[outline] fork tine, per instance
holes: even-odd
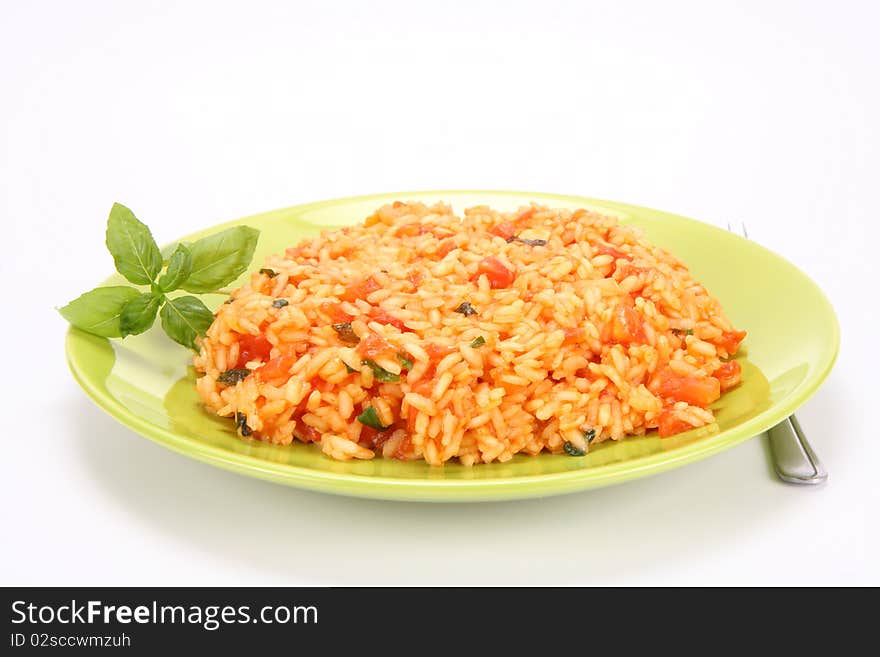
[[[771,451],[771,457],[777,474],[781,480],[789,483],[802,485],[819,484],[827,480],[828,475],[813,451],[794,415],[769,429],[768,435]],[[728,221],[727,228],[728,232],[738,233],[746,239],[750,238],[744,221],[737,222],[739,230],[734,230],[732,222]]]
[[[746,226],[744,222],[740,221],[735,229],[732,223],[729,220],[727,223],[727,228],[728,232],[736,233],[747,239],[749,238],[749,235]]]

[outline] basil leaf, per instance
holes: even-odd
[[[179,288],[191,273],[192,265],[192,256],[189,250],[185,245],[180,243],[170,257],[168,263],[167,270],[159,280],[158,283],[160,289],[165,292],[169,292]]]
[[[218,383],[226,385],[234,385],[242,381],[251,374],[251,370],[244,368],[237,368],[224,371],[218,375],[217,380]]]
[[[584,456],[586,453],[586,451],[576,446],[567,440],[563,445],[563,449],[566,454],[570,456]]]
[[[162,267],[162,255],[148,227],[137,219],[128,208],[118,203],[114,203],[107,222],[106,245],[113,258],[117,271],[133,284],[148,285],[155,279]]]
[[[478,336],[477,338],[473,340],[470,344],[471,347],[476,349],[486,344],[486,339],[482,336]]]
[[[254,431],[247,425],[246,420],[247,419],[245,414],[240,412],[236,412],[235,417],[235,425],[241,436],[245,437],[250,436]]]
[[[186,247],[189,247],[191,243],[183,241],[182,242],[169,244],[162,248],[160,252],[163,258],[163,262],[167,264],[167,263],[174,252],[176,250],[177,246],[182,245]]]
[[[192,296],[185,296],[167,300],[160,312],[161,325],[166,334],[172,339],[182,345],[196,351],[198,350],[195,341],[196,337],[204,334],[213,322],[214,317],[210,310],[198,299]]]
[[[465,301],[460,304],[454,311],[455,312],[463,314],[466,316],[477,314],[477,311],[469,302]]]
[[[247,226],[237,226],[199,240],[189,246],[192,257],[192,269],[190,275],[181,286],[184,290],[195,293],[201,293],[214,291],[236,279],[250,265],[260,232]]]
[[[59,313],[72,325],[86,332],[103,337],[120,337],[120,316],[127,303],[140,296],[139,290],[126,286],[97,287],[82,295],[65,306],[59,309]]]
[[[411,370],[413,366],[412,361],[402,354],[398,353],[397,355],[397,359],[400,364],[402,369]]]
[[[512,237],[507,240],[508,242],[515,241],[528,245],[533,246],[547,246],[547,240],[541,239],[525,239],[517,237]]]
[[[164,297],[150,293],[144,293],[126,303],[121,312],[119,325],[120,331],[120,337],[124,338],[129,335],[136,335],[144,332],[150,328],[153,324]]]
[[[356,419],[362,424],[370,427],[379,431],[387,430],[387,427],[383,426],[374,407],[370,406],[364,409],[362,413],[358,415]]]
[[[332,324],[332,328],[336,331],[341,341],[351,344],[358,344],[360,340],[353,330],[350,322]]]
[[[400,379],[399,375],[390,372],[377,365],[374,361],[367,359],[362,361],[362,362],[370,367],[374,373],[374,377],[377,381],[384,382],[398,382]]]

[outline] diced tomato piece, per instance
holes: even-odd
[[[457,247],[453,238],[448,238],[441,242],[436,252],[437,257],[442,259],[449,253]]]
[[[341,323],[348,322],[352,316],[347,313],[341,308],[341,304],[332,302],[324,302],[320,304],[321,310],[330,318],[333,323]]]
[[[393,347],[382,337],[374,333],[369,333],[361,339],[355,351],[367,359],[373,359],[384,354],[394,352]]]
[[[289,379],[291,366],[297,361],[294,355],[285,354],[270,360],[254,371],[261,381],[274,385],[279,385],[284,383]]]
[[[456,350],[454,347],[435,343],[428,343],[423,346],[431,362],[436,362]]]
[[[629,260],[631,257],[610,245],[600,242],[594,246],[595,250],[600,254],[610,255],[616,259],[624,259]]]
[[[364,299],[372,293],[382,288],[381,286],[372,276],[368,276],[365,280],[354,282],[348,285],[345,292],[341,298],[346,301],[352,302],[358,299]]]
[[[731,355],[735,354],[738,349],[740,344],[747,334],[746,331],[728,331],[723,333],[721,337],[715,340],[715,344],[719,347],[723,348],[727,353]]]
[[[380,432],[378,430],[366,425],[362,425],[359,437],[359,442],[365,442],[373,444],[376,437]]]
[[[497,259],[491,256],[482,259],[478,265],[477,272],[472,280],[478,279],[480,275],[485,274],[489,282],[492,289],[508,288],[512,283],[515,277],[514,273],[508,269]]]
[[[516,230],[514,226],[511,222],[504,221],[492,227],[489,232],[494,235],[501,237],[506,240],[509,240],[516,235]]]
[[[370,311],[370,317],[372,320],[385,325],[391,325],[402,331],[409,331],[410,329],[406,328],[403,320],[393,316],[383,309],[378,307],[373,307]]]
[[[616,279],[621,280],[626,277],[632,275],[646,274],[653,270],[649,267],[642,267],[634,265],[628,260],[625,262],[617,264],[616,269]]]
[[[661,438],[666,438],[695,428],[688,423],[676,417],[671,409],[665,409],[661,413],[658,419],[658,431]]]
[[[431,378],[423,378],[411,385],[411,391],[426,397],[430,397],[435,383]]]
[[[584,340],[585,334],[584,328],[579,327],[564,327],[563,330],[565,336],[563,344],[576,344]]]
[[[392,456],[393,458],[401,460],[406,460],[409,451],[410,451],[412,446],[411,433],[408,433],[401,441],[398,447]],[[411,415],[415,416],[415,412]]]
[[[329,392],[335,389],[335,385],[324,380],[320,378],[315,378],[311,380],[312,388],[313,390],[317,390],[322,393]],[[291,348],[288,350],[288,354],[296,358],[296,353],[295,349]]]
[[[524,211],[519,214],[516,219],[517,222],[521,221],[525,221],[531,218],[535,212],[535,208],[531,207]]]
[[[416,410],[411,408],[408,413],[406,421],[406,429],[409,436],[415,433],[415,425],[416,419],[418,414]]]
[[[321,439],[321,433],[311,426],[299,422],[297,423],[296,434],[300,439],[306,442],[319,442]]]
[[[423,233],[432,234],[436,239],[441,240],[455,236],[456,232],[451,230],[439,227],[434,226],[430,227],[426,227]]]
[[[454,347],[435,343],[428,343],[422,346],[427,354],[429,359],[429,363],[423,375],[422,379],[413,385],[412,391],[425,396],[430,396],[434,385],[433,377],[436,366],[443,358],[458,350]]]
[[[618,260],[630,261],[631,257],[608,244],[602,243],[601,242],[594,245],[594,249],[598,254],[609,255],[615,259],[610,265],[611,269],[610,268],[609,276],[616,273],[618,269]]]
[[[610,324],[610,328],[604,332],[610,333],[609,338],[614,341],[621,344],[630,344],[636,342],[644,343],[647,339],[644,330],[642,318],[635,309],[630,299],[630,302],[620,302],[613,312]]]
[[[424,280],[424,273],[420,270],[413,270],[407,274],[407,280],[411,283],[414,288],[418,288]]]
[[[392,203],[392,207],[396,209],[402,207],[406,204],[400,201],[395,201]]]
[[[651,270],[650,268],[634,266],[629,260],[618,260],[613,264],[614,268],[610,276],[619,282],[630,276],[637,276],[649,273]],[[629,286],[629,290],[630,294],[641,294],[647,282],[645,278],[642,278],[634,284]]]
[[[267,360],[272,348],[272,344],[262,334],[256,335],[245,334],[240,336],[239,341],[239,356],[236,364],[236,368],[243,368],[247,362],[256,360],[263,361]]]
[[[359,438],[359,443],[366,443],[368,447],[376,451],[381,450],[385,443],[390,439],[392,435],[399,427],[396,423],[380,431],[366,425],[362,426]]]
[[[666,368],[658,374],[657,394],[664,398],[685,402],[689,404],[704,407],[715,401],[720,397],[721,391],[719,380],[713,377],[700,378],[675,374],[670,368]]]
[[[395,232],[396,236],[401,237],[411,237],[420,235],[424,232],[422,226],[417,223],[408,223],[400,226]]]
[[[734,387],[740,383],[741,379],[741,365],[736,361],[729,361],[722,364],[712,375],[714,378],[718,379],[720,383],[721,391],[726,391]]]

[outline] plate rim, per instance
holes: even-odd
[[[76,359],[74,341],[77,335],[88,335],[71,326],[65,335],[65,353],[68,366],[75,380],[95,404],[121,424],[156,443],[197,460],[237,473],[313,491],[375,499],[403,501],[466,502],[513,500],[569,493],[601,487],[664,472],[711,456],[757,436],[792,414],[816,393],[832,370],[840,351],[840,325],[832,304],[820,286],[792,262],[757,242],[749,240],[750,247],[761,250],[791,267],[812,287],[824,306],[831,321],[832,347],[810,375],[783,400],[736,427],[679,447],[673,452],[663,452],[599,466],[560,472],[471,480],[411,479],[316,470],[303,466],[273,462],[249,455],[231,452],[178,434],[172,430],[157,425],[135,414],[91,377]],[[717,226],[688,217],[633,204],[576,195],[526,191],[461,189],[392,192],[341,197],[278,208],[219,223],[182,237],[195,237],[245,222],[249,219],[288,211],[313,209],[346,202],[357,202],[406,196],[479,195],[503,195],[533,199],[574,201],[592,205],[609,204],[623,210],[646,211],[654,215],[665,215],[720,230]]]

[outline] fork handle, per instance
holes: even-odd
[[[827,480],[828,474],[814,453],[794,415],[768,430],[769,439],[775,470],[780,479],[788,483],[804,485],[814,485],[823,483]]]

